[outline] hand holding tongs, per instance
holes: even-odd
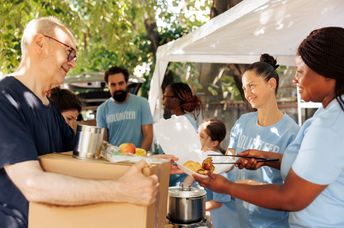
[[[250,159],[252,158],[256,160],[258,162],[273,162],[280,161],[280,159],[268,159],[260,157],[251,156],[235,155],[229,154],[225,155],[219,154],[209,154],[208,157],[217,156],[226,156],[242,158]],[[213,164],[240,164],[240,162],[213,162]]]

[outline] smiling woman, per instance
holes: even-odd
[[[279,76],[276,71],[278,67],[276,60],[271,56],[267,54],[263,54],[259,62],[255,62],[249,66],[242,76],[242,80],[245,97],[252,107],[258,110],[253,112],[242,115],[236,122],[231,131],[230,138],[229,148],[234,148],[237,153],[247,149],[263,149],[269,151],[274,151],[276,155],[283,153],[287,147],[295,137],[299,128],[293,119],[279,109],[277,103],[276,95],[279,83]],[[236,210],[241,227],[269,227],[273,226],[284,227],[288,227],[288,216],[287,212],[283,211],[270,210],[253,205],[247,203],[238,199],[234,203],[229,196],[225,196],[221,194],[214,193],[214,200],[222,203],[230,210]],[[237,169],[226,174],[227,178],[233,181],[248,181],[257,183],[269,183],[282,184],[282,178],[279,171],[270,167],[264,167],[258,170],[241,170],[236,173]]]

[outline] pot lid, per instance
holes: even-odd
[[[206,195],[206,191],[203,189],[192,187],[191,187],[187,189],[183,189],[182,187],[178,186],[176,187],[170,187],[169,190],[169,196],[172,197],[185,198],[196,197],[200,197]]]

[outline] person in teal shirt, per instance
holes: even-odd
[[[338,27],[324,27],[313,31],[303,40],[298,49],[296,60],[296,74],[293,80],[298,87],[301,97],[304,101],[321,102],[322,106],[309,121],[305,122],[295,140],[286,150],[284,155],[258,150],[249,150],[239,154],[245,156],[249,155],[267,158],[280,158],[283,162],[269,165],[277,168],[281,168],[285,183],[278,185],[266,185],[256,186],[234,183],[214,174],[210,178],[202,179],[195,177],[201,184],[215,191],[227,194],[262,207],[289,211],[289,226],[294,227],[344,227],[344,155],[343,151],[344,143],[344,28]],[[256,159],[241,159],[239,168],[256,169],[269,164],[259,164]]]
[[[128,93],[127,89],[127,85],[129,77],[129,73],[126,69],[119,67],[110,67],[105,73],[105,79],[112,97],[107,100],[98,107],[96,117],[98,127],[106,128],[108,130],[107,137],[109,142],[114,145],[119,146],[123,143],[132,143],[136,146],[146,150],[150,150],[153,138],[153,129],[152,127],[153,121],[148,102],[145,98]]]
[[[244,73],[242,79],[245,97],[252,107],[258,111],[244,114],[237,120],[231,131],[229,145],[228,147],[234,149],[237,154],[247,149],[258,149],[283,153],[287,147],[296,137],[299,127],[294,120],[280,110],[277,105],[277,100],[276,96],[279,83],[279,76],[275,70],[278,66],[276,60],[271,56],[267,54],[263,54],[259,62],[252,63]],[[240,227],[289,227],[288,222],[288,213],[285,211],[280,211],[263,208],[229,196],[216,193],[214,193],[214,199],[224,203],[224,207],[235,208],[231,214],[236,213],[239,219]],[[225,175],[230,180],[240,182],[258,184],[282,184],[283,180],[279,171],[273,168],[268,167],[264,167],[258,170],[240,170],[234,169]],[[222,227],[233,227],[234,222],[230,223],[229,222]]]

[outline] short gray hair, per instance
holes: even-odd
[[[31,20],[25,27],[21,41],[21,46],[22,56],[24,56],[28,45],[31,43],[33,37],[37,34],[43,34],[52,36],[54,34],[54,30],[57,26],[59,28],[68,34],[72,37],[75,42],[74,37],[70,30],[58,19],[57,18],[52,16],[47,16],[49,17],[42,17]]]

